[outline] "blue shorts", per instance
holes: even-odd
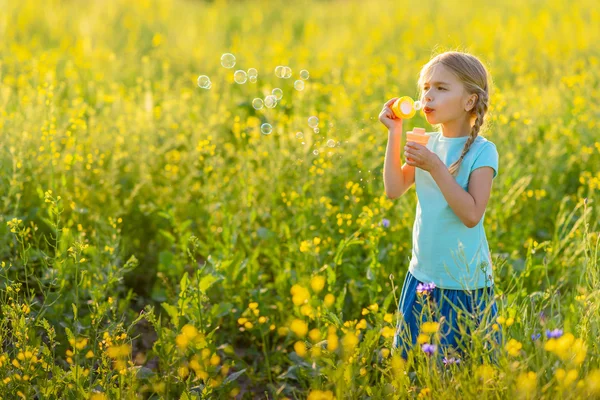
[[[394,338],[392,352],[400,350],[403,358],[407,359],[409,349],[417,344],[417,338],[420,332],[419,326],[421,322],[434,321],[439,323],[439,342],[433,341],[426,342],[438,346],[435,352],[439,361],[445,356],[459,358],[464,358],[465,350],[469,349],[472,338],[471,328],[476,328],[478,332],[478,338],[484,344],[484,348],[493,350],[490,355],[494,363],[502,340],[501,326],[496,332],[491,328],[497,318],[497,307],[494,297],[494,290],[493,286],[470,291],[435,288],[428,294],[421,294],[416,291],[420,282],[407,270],[401,293],[401,298],[399,304],[399,318]],[[491,346],[493,340],[497,346]]]

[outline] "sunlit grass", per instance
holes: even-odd
[[[599,62],[600,16],[592,0],[490,4],[428,0],[413,4],[372,2],[221,2],[174,1],[47,2],[0,0],[0,123],[2,184],[0,299],[0,395],[4,398],[267,398],[464,398],[529,397],[584,398],[600,396],[598,218],[595,201],[600,190],[598,123],[600,112]],[[437,52],[456,49],[472,52],[485,63],[493,79],[491,106],[482,135],[496,143],[501,161],[485,217],[485,228],[493,258],[499,316],[494,327],[504,333],[497,364],[483,361],[478,339],[468,360],[439,366],[417,345],[406,362],[391,352],[398,299],[410,256],[416,197],[413,190],[393,202],[383,192],[382,171],[387,134],[376,118],[384,102],[395,95],[416,96],[418,70]],[[284,96],[275,109],[253,110],[251,99],[269,94],[277,86]],[[258,69],[258,83],[234,84],[234,69]],[[277,79],[272,71],[280,64],[292,67],[293,79]],[[292,88],[301,68],[311,73],[302,92]],[[229,51],[238,59],[233,69],[222,68],[219,57]],[[422,343],[436,343],[440,333],[428,324]],[[201,90],[195,82],[201,73],[210,76],[212,89]],[[428,127],[421,113],[403,127]],[[319,135],[308,126],[308,116],[319,117]],[[259,126],[268,121],[274,133],[262,136]],[[340,146],[327,147],[329,138]]]

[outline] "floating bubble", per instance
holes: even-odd
[[[299,75],[302,80],[307,80],[309,77],[309,72],[306,70],[301,70]]]
[[[420,110],[422,107],[421,101],[416,101],[415,100],[414,105],[415,110]]]
[[[232,68],[234,67],[236,63],[236,59],[234,55],[230,53],[224,53],[221,57],[221,65],[226,68]]]
[[[327,142],[327,146],[331,148],[335,147],[335,141],[333,139],[329,139]]]
[[[258,74],[258,73],[257,69],[253,68],[249,68],[251,69],[248,69],[247,74],[249,78],[253,78],[251,77],[257,78]]]
[[[314,133],[318,134],[320,130],[318,129],[320,128],[314,128]]]
[[[303,132],[297,132],[296,134],[296,138],[301,139],[303,138]]]
[[[234,74],[234,81],[239,84],[244,84],[247,80],[247,75],[245,71],[241,70],[237,70]]]
[[[283,93],[282,89],[278,88],[276,88],[272,90],[272,95],[274,95],[275,96],[277,100],[281,100]]]
[[[261,133],[265,135],[268,135],[272,133],[272,126],[268,123],[263,123],[261,126]]]
[[[316,116],[312,116],[308,118],[308,123],[309,127],[314,128],[315,128],[318,126],[319,120]]]
[[[265,97],[264,103],[267,108],[274,108],[277,104],[277,98],[273,95],[269,95]]]
[[[284,73],[285,69],[285,67],[283,66],[277,66],[275,69],[275,73],[276,77],[281,78],[283,78]]]
[[[257,81],[257,77],[250,77],[249,80],[251,83],[256,83]]]
[[[303,90],[305,85],[303,80],[296,80],[294,83],[294,88],[299,91],[301,91]]]
[[[252,105],[254,109],[258,110],[262,109],[264,104],[262,99],[258,98],[254,98],[252,102]]]
[[[320,154],[319,153],[319,152],[316,148],[314,151],[313,149],[313,154],[316,155]]]
[[[292,71],[290,67],[285,66],[284,69],[282,78],[283,77],[285,79],[291,78],[292,74]]]
[[[209,89],[210,85],[211,87],[211,82],[209,77],[205,75],[200,75],[197,80],[197,84],[200,88],[205,89]]]

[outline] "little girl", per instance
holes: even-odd
[[[498,174],[498,155],[495,144],[479,135],[489,105],[488,73],[483,64],[473,55],[455,51],[438,54],[422,68],[419,78],[420,99],[428,122],[442,129],[428,134],[429,140],[426,146],[413,142],[406,143],[404,150],[407,161],[401,166],[400,148],[402,133],[402,119],[396,117],[391,108],[395,98],[386,102],[378,118],[388,129],[388,140],[384,169],[384,185],[387,196],[392,199],[400,197],[415,183],[418,201],[413,229],[412,256],[404,282],[399,303],[400,317],[394,339],[393,350],[401,347],[402,357],[406,359],[410,348],[418,343],[423,351],[429,355],[445,353],[444,363],[458,361],[475,339],[472,328],[486,327],[496,319],[497,309],[494,299],[493,275],[489,247],[483,226],[486,207],[490,196],[493,178]],[[488,339],[501,343],[501,333],[498,325],[481,335],[485,348],[489,344]]]

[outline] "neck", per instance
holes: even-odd
[[[451,138],[462,137],[469,136],[471,131],[471,125],[468,121],[464,121],[454,120],[441,124],[443,136]]]

